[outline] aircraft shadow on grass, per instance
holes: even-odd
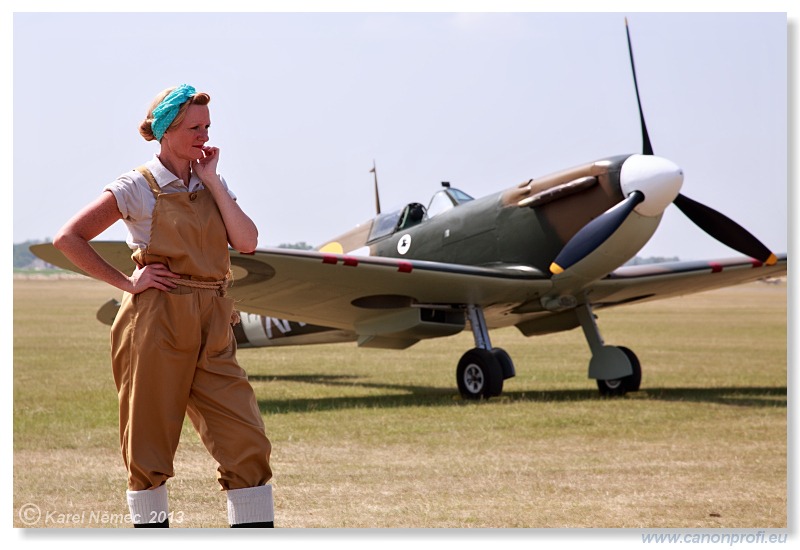
[[[390,384],[360,381],[360,376],[343,375],[310,374],[306,375],[249,375],[250,382],[296,382],[343,388],[383,389],[393,393],[362,396],[339,396],[316,398],[278,399],[259,399],[259,407],[262,413],[273,414],[364,408],[386,409],[421,406],[448,407],[470,405],[472,401],[462,399],[451,388],[405,384]],[[744,407],[787,407],[787,387],[696,387],[692,388],[651,388],[629,398],[636,400],[681,402],[717,404]],[[532,391],[504,392],[502,402],[557,402],[600,401],[606,399],[593,390],[588,388]]]

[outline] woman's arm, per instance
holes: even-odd
[[[220,211],[226,228],[228,241],[233,248],[242,253],[249,253],[254,251],[258,243],[258,230],[254,223],[230,196],[216,173],[216,168],[219,156],[219,149],[214,147],[204,147],[205,157],[193,163],[193,170],[202,180],[204,185],[211,193]]]
[[[171,272],[162,264],[154,264],[139,268],[129,277],[122,273],[107,262],[89,245],[89,241],[104,231],[122,217],[116,203],[116,199],[110,191],[105,191],[94,201],[81,210],[60,229],[53,242],[54,246],[78,267],[91,276],[123,290],[134,294],[151,287],[167,290],[176,286],[168,279],[180,276]]]

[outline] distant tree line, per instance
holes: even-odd
[[[22,269],[34,267],[37,263],[42,264],[43,262],[30,252],[29,247],[34,244],[38,244],[43,242],[47,242],[47,240],[31,240],[21,243],[13,244],[13,267],[16,269]]]
[[[295,243],[283,243],[277,246],[280,248],[291,249],[306,250],[312,250],[315,246],[310,245],[303,241]]]
[[[669,262],[675,262],[680,261],[679,257],[655,257],[651,256],[646,258],[637,256],[632,259],[628,261],[625,265],[638,265],[653,264]]]

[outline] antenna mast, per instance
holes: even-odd
[[[377,172],[374,159],[373,160],[373,166],[370,172],[374,174],[374,186],[376,209],[376,214],[380,214],[381,212],[379,193],[378,185]]]

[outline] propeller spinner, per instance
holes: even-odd
[[[676,165],[667,159],[655,156],[632,155],[623,162],[620,172],[620,186],[626,198],[584,226],[564,247],[550,267],[552,273],[559,274],[587,256],[605,242],[624,222],[632,212],[649,217],[660,215],[664,210],[677,196],[683,183],[683,171]]]
[[[633,155],[626,160],[620,175],[620,183],[625,199],[590,222],[570,239],[549,268],[553,274],[559,274],[590,254],[607,240],[624,222],[633,211],[645,216],[654,216],[660,214],[671,203],[675,204],[695,225],[720,242],[741,253],[756,259],[768,265],[774,265],[778,258],[762,243],[739,224],[713,209],[679,193],[683,180],[683,173],[675,164],[668,160],[654,155],[642,108],[628,23],[626,18],[626,35],[641,125],[643,149],[642,155]]]

